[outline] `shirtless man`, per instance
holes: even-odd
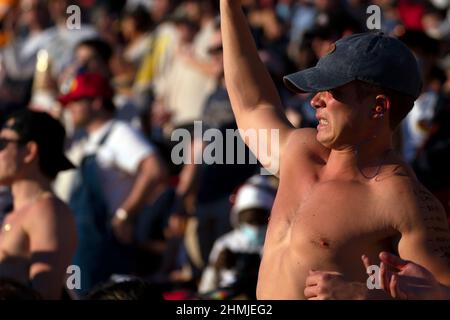
[[[0,231],[0,277],[11,278],[30,286],[41,294],[44,299],[59,299],[61,294],[67,266],[69,265],[76,247],[76,235],[75,224],[71,212],[65,204],[53,195],[51,188],[51,182],[59,171],[73,168],[72,164],[64,157],[63,148],[65,133],[61,124],[47,114],[25,110],[12,115],[0,132],[0,184],[11,186],[14,210],[6,216]]]
[[[362,34],[342,39],[330,48],[330,52],[320,60],[316,67],[285,77],[285,83],[295,92],[315,92],[311,104],[316,110],[320,124],[316,129],[294,129],[284,115],[279,97],[266,69],[260,60],[239,0],[221,0],[221,17],[224,53],[225,79],[239,129],[279,130],[279,152],[272,152],[267,159],[258,155],[257,140],[245,139],[250,148],[266,167],[271,167],[278,157],[280,184],[268,227],[257,289],[258,299],[303,299],[316,297],[308,291],[320,281],[320,276],[306,284],[311,269],[342,274],[345,281],[337,298],[388,298],[382,290],[368,290],[366,284],[367,276],[360,264],[360,258],[364,252],[374,262],[380,250],[398,254],[404,259],[417,262],[429,269],[442,284],[450,285],[450,236],[442,206],[417,180],[411,171],[392,150],[391,133],[412,107],[421,90],[421,81],[416,61],[410,51],[399,41],[380,34]]]

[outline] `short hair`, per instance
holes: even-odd
[[[217,1],[203,0],[199,0],[202,11],[204,14],[208,14],[214,16],[218,15],[220,13],[219,6],[219,2]]]
[[[76,49],[77,49],[84,46],[88,47],[94,50],[97,56],[101,58],[105,63],[108,63],[112,56],[113,52],[113,51],[110,45],[105,41],[99,38],[89,38],[91,39],[87,39],[83,40],[77,44]]]
[[[10,279],[6,278],[0,278],[0,301],[15,301],[38,300],[42,300],[40,294],[31,288],[20,283],[15,280]]]
[[[133,280],[118,282],[111,282],[101,285],[93,290],[86,298],[88,300],[158,300],[163,300],[162,289],[158,286],[152,285],[140,279],[135,279]]]
[[[144,6],[140,5],[134,9],[130,11],[125,12],[123,16],[123,19],[132,19],[134,22],[137,30],[141,32],[144,32],[149,31],[152,26],[151,16],[150,15]]]
[[[414,105],[415,98],[409,95],[401,93],[395,90],[381,87],[377,85],[370,84],[362,81],[356,81],[357,91],[357,99],[360,101],[366,97],[370,95],[374,96],[380,94],[386,95],[390,99],[391,107],[389,113],[389,125],[391,130],[395,130],[401,122],[411,110]]]

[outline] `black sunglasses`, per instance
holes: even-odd
[[[4,138],[0,138],[0,151],[1,151],[6,148],[9,143],[18,143],[18,144],[22,143],[22,141],[17,139],[10,139]]]

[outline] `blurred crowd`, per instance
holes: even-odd
[[[222,131],[237,128],[224,82],[219,12],[219,1],[203,0],[0,0],[0,122],[4,121],[10,113],[25,108],[48,113],[62,122],[66,130],[66,155],[79,168],[59,174],[53,185],[55,193],[70,206],[75,216],[79,245],[72,262],[82,269],[81,288],[66,293],[67,298],[118,299],[133,295],[162,296],[166,299],[217,299],[254,298],[259,262],[270,211],[277,189],[277,178],[260,175],[259,164],[174,164],[170,156],[176,143],[170,138],[176,128],[194,132],[194,121],[202,121],[204,129],[214,128]],[[396,134],[395,148],[414,169],[419,179],[439,198],[450,215],[450,52],[450,0],[241,0],[261,57],[277,86],[288,118],[295,127],[316,127],[315,111],[310,107],[311,94],[292,95],[283,85],[283,75],[314,66],[318,59],[329,51],[330,45],[345,35],[367,31],[367,7],[373,3],[381,8],[381,32],[400,38],[414,53],[422,71],[423,91]],[[0,187],[0,221],[11,209],[11,196],[7,187]],[[193,138],[188,144],[189,157],[202,152],[204,145]],[[74,4],[81,8],[79,21],[67,12],[67,8]]]

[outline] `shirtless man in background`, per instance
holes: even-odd
[[[269,75],[260,59],[239,0],[221,0],[221,16],[226,84],[238,125],[241,130],[279,130],[279,144],[266,159],[258,154],[258,140],[243,138],[264,166],[270,167],[279,159],[278,173],[280,184],[268,227],[257,289],[258,299],[290,299],[321,298],[319,291],[322,280],[339,273],[339,291],[327,298],[350,299],[389,298],[382,290],[368,290],[366,283],[368,277],[359,264],[364,253],[375,263],[380,250],[397,254],[403,259],[414,261],[429,269],[442,284],[450,285],[450,235],[442,205],[418,182],[413,173],[392,150],[392,132],[412,107],[421,90],[421,80],[415,57],[400,41],[377,33],[358,34],[342,39],[330,48],[330,52],[319,60],[317,66],[286,77],[285,84],[295,92],[315,92],[311,102],[319,121],[317,129],[294,129],[285,117],[279,96]],[[320,275],[310,275],[311,270],[321,270]]]
[[[13,197],[13,211],[6,216],[0,231],[0,277],[13,279],[30,286],[42,295],[43,299],[57,299],[61,297],[66,271],[75,251],[76,243],[76,233],[75,224],[70,209],[51,192],[51,182],[56,176],[59,171],[73,168],[72,164],[64,157],[63,150],[65,131],[61,124],[47,114],[25,110],[12,115],[0,132],[0,184],[10,186]]]

